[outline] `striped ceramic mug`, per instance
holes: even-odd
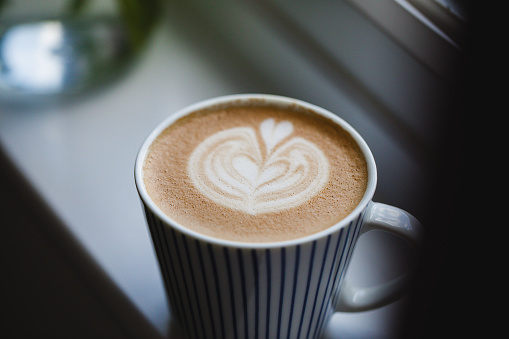
[[[205,101],[186,108],[161,123],[147,138],[139,151],[135,167],[135,180],[164,281],[172,312],[189,338],[319,338],[332,314],[337,310],[348,311],[366,310],[382,306],[397,299],[405,284],[405,275],[387,283],[367,289],[354,286],[344,277],[358,237],[371,229],[381,229],[395,234],[417,246],[421,226],[415,218],[403,210],[383,204],[372,202],[377,179],[375,163],[367,144],[353,128],[335,115],[317,106],[297,100],[278,96],[249,94],[226,96]],[[257,243],[231,241],[207,236],[193,231],[174,221],[157,207],[148,194],[143,181],[143,166],[151,144],[159,134],[176,119],[199,109],[214,105],[249,100],[254,98],[280,105],[297,105],[329,118],[351,134],[362,150],[368,166],[368,182],[366,191],[360,203],[346,218],[326,230],[294,240]]]

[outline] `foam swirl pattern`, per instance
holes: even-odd
[[[327,182],[329,174],[329,163],[322,151],[314,144],[301,137],[290,137],[293,133],[292,122],[284,121],[278,123],[273,119],[266,119],[260,124],[258,131],[251,127],[239,127],[220,131],[204,140],[192,153],[188,163],[188,174],[196,188],[206,197],[221,205],[251,214],[275,212],[298,206],[306,202],[319,192]]]

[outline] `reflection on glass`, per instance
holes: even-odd
[[[61,89],[63,85],[64,69],[64,64],[62,56],[57,52],[63,48],[63,28],[61,23],[57,22],[49,22],[42,24],[29,24],[15,27],[7,32],[4,37],[1,46],[0,52],[2,56],[2,66],[0,77],[2,84],[10,84],[10,86],[17,88],[22,88],[37,93],[43,91],[57,91]]]

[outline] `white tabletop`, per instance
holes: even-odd
[[[170,332],[171,313],[167,305],[160,273],[133,180],[134,159],[143,140],[158,123],[176,110],[203,99],[234,93],[261,92],[297,97],[337,112],[364,135],[380,166],[378,199],[408,209],[417,205],[416,193],[422,192],[424,171],[402,146],[351,98],[333,86],[300,55],[288,47],[276,36],[267,39],[259,48],[280,47],[269,60],[275,63],[266,66],[257,58],[241,60],[243,49],[228,49],[229,39],[217,42],[219,49],[214,49],[210,35],[201,37],[199,29],[179,14],[170,13],[157,28],[142,56],[123,77],[99,90],[68,100],[47,101],[43,104],[0,102],[0,142],[19,169],[96,261],[161,334],[166,335]],[[352,314],[335,314],[327,331],[326,338],[336,338],[340,332],[351,338],[391,338],[397,326],[402,305],[401,301],[377,310]],[[350,273],[361,283],[372,284],[397,274],[399,266],[375,253],[387,249],[377,235],[361,240],[357,248]],[[259,35],[268,27],[259,26]]]

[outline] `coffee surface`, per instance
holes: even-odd
[[[360,148],[349,134],[332,121],[315,113],[298,108],[284,108],[259,104],[211,108],[195,112],[180,119],[164,130],[151,145],[144,166],[144,182],[148,193],[156,205],[173,220],[194,231],[222,239],[250,242],[264,242],[294,239],[321,231],[337,223],[349,214],[360,202],[367,186],[367,167]]]

